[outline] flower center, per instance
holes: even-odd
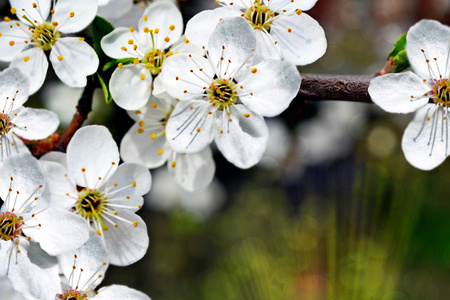
[[[0,238],[5,241],[13,240],[15,238],[19,236],[22,232],[21,228],[24,223],[23,222],[23,217],[19,217],[13,213],[9,212],[5,212],[0,214]]]
[[[0,136],[5,134],[9,132],[12,126],[12,124],[8,115],[6,114],[0,113]]]
[[[56,299],[71,300],[79,300],[88,299],[87,295],[85,294],[81,294],[79,291],[71,289],[66,291],[62,294],[58,294],[56,295]]]
[[[441,79],[443,80],[438,80],[433,87],[433,92],[432,90],[433,95],[435,95],[434,101],[438,104],[442,104],[447,107],[450,107],[450,83],[448,79]]]
[[[55,27],[53,24],[46,22],[39,25],[33,24],[32,22],[34,29],[31,29],[33,42],[44,51],[50,51],[55,41],[61,37],[61,33],[55,29]]]
[[[106,198],[102,192],[95,189],[91,189],[83,188],[80,192],[79,190],[78,200],[75,205],[76,212],[80,215],[86,219],[91,221],[95,219],[100,220],[100,216],[103,212],[106,206]]]
[[[141,62],[144,63],[149,70],[153,76],[157,76],[161,71],[163,63],[166,57],[166,53],[163,51],[158,50],[160,49],[154,49],[146,54],[142,60]]]
[[[256,0],[253,6],[247,9],[247,10],[244,14],[244,16],[252,26],[255,29],[263,29],[270,32],[270,26],[276,14],[270,10],[267,6],[261,4],[260,0]]]
[[[237,101],[236,84],[232,81],[225,79],[218,78],[213,82],[207,90],[208,99],[209,99],[213,106],[218,106],[218,110],[225,110],[228,106],[232,105]]]

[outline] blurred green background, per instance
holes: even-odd
[[[376,300],[449,299],[450,284],[450,181],[448,161],[429,172],[417,170],[406,162],[401,147],[401,137],[412,115],[402,116],[385,113],[373,105],[337,102],[305,103],[294,100],[288,110],[276,121],[269,123],[274,138],[261,164],[249,170],[240,170],[231,165],[216,151],[215,156],[217,166],[216,181],[211,189],[192,194],[176,190],[175,183],[161,170],[153,171],[153,188],[140,215],[146,220],[151,242],[147,255],[137,263],[126,268],[110,267],[103,284],[124,284],[147,293],[151,298],[160,300],[279,299],[319,300],[323,299]],[[323,25],[328,41],[328,50],[324,57],[309,66],[299,68],[300,73],[337,74],[374,74],[383,67],[387,55],[397,38],[422,17],[435,19],[450,25],[450,0],[319,0],[313,9],[307,12]],[[30,106],[47,106],[70,119],[81,91],[58,86],[51,73],[46,83],[48,87],[28,101]],[[118,142],[132,124],[127,115],[114,104],[106,105],[99,92],[88,122],[107,125]],[[213,0],[192,0],[179,3],[186,20],[202,8],[215,7]],[[1,4],[4,15],[9,9],[6,4]]]

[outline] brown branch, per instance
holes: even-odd
[[[88,77],[88,81],[83,93],[78,102],[77,109],[73,117],[71,122],[64,133],[60,135],[56,134],[52,134],[49,139],[47,139],[31,142],[33,144],[32,148],[32,152],[34,156],[41,156],[51,151],[58,151],[65,152],[68,144],[75,133],[82,125],[87,118],[92,106],[92,99],[94,91],[97,86],[95,74],[92,76]]]
[[[375,76],[345,75],[328,75],[306,74],[302,74],[302,81],[300,89],[297,95],[298,100],[312,101],[331,100],[351,101],[356,102],[373,103],[368,93],[368,87],[370,82]]]

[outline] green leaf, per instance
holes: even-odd
[[[392,51],[389,53],[388,58],[392,61],[392,65],[391,72],[400,72],[404,70],[410,66],[406,51],[406,46],[407,42],[406,37],[407,33],[404,33],[396,42]]]
[[[407,50],[401,50],[394,58],[393,56],[393,60],[396,66],[396,72],[400,72],[404,70],[410,66],[406,51]]]
[[[101,48],[100,42],[103,37],[108,34],[114,30],[114,26],[109,23],[108,21],[101,17],[97,16],[96,16],[93,21],[91,25],[91,29],[93,42],[93,46],[99,58],[100,64],[99,66],[103,66],[106,61],[108,59],[106,55]],[[103,69],[99,67],[99,70]]]
[[[101,74],[97,73],[99,80],[100,83],[103,91],[105,100],[108,105],[112,100],[112,96],[109,90],[109,80],[105,81],[105,80]]]
[[[399,54],[402,50],[405,50],[406,44],[406,37],[407,33],[404,33],[396,42],[392,51],[389,53],[388,58],[394,57]]]
[[[97,75],[104,94],[105,100],[108,105],[112,101],[112,97],[109,88],[109,84],[110,74],[105,74],[103,70],[104,66],[110,59],[103,51],[100,43],[103,37],[108,34],[114,30],[114,26],[112,25],[102,17],[96,16],[91,24],[91,31],[93,43],[93,47],[98,56],[99,60],[99,67],[97,71]]]
[[[123,63],[124,65],[132,63],[136,59],[134,58],[125,58],[121,59],[118,59],[112,60],[104,64],[102,71],[105,72],[109,71],[112,67],[113,68],[115,69],[119,63]]]

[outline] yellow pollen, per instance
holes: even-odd
[[[4,21],[9,22],[12,20],[10,18],[6,16],[5,18],[4,16]]]
[[[136,186],[136,181],[132,181],[132,187],[135,188]]]
[[[141,128],[138,128],[137,131],[140,135],[141,134],[145,131]]]
[[[60,55],[56,58],[60,61],[64,60],[63,59],[63,56],[61,55]]]
[[[147,27],[144,28],[144,33],[148,33],[149,32],[149,28]]]
[[[197,128],[196,131],[199,132],[201,131],[201,128]]]
[[[27,57],[24,57],[24,62],[25,62],[29,61],[30,57],[29,56],[25,56]]]
[[[251,114],[247,113],[243,115],[247,118],[251,116],[249,115]]]
[[[140,79],[143,80],[145,79],[145,74],[141,74]]]
[[[133,32],[135,31],[134,27],[129,27],[129,29],[132,33]]]
[[[16,14],[17,11],[16,8],[12,7],[10,10],[11,14]]]
[[[123,46],[122,45],[121,50],[126,51],[127,51],[127,48]]]
[[[118,66],[119,69],[122,69],[123,67],[123,63],[119,63]]]
[[[172,32],[175,28],[175,26],[174,25],[170,25],[169,28]]]
[[[172,161],[171,166],[173,168],[177,167],[176,166],[176,162],[174,161]]]
[[[71,14],[69,14],[71,18],[73,18],[75,14],[73,11],[71,12],[69,13]]]
[[[95,232],[100,236],[101,236],[101,232],[102,231],[98,230]]]
[[[173,52],[171,51],[170,50],[167,54],[168,57],[173,55]]]
[[[292,31],[292,29],[290,28],[288,28],[288,32],[291,33]]]
[[[83,37],[79,37],[77,38],[81,41],[84,41],[86,39]]]
[[[157,155],[162,155],[163,153],[163,149],[159,149],[157,153],[159,154]]]
[[[151,134],[151,139],[154,139],[152,140],[156,139],[157,135],[154,133]]]
[[[139,110],[135,111],[135,114],[139,114],[143,113]]]
[[[223,130],[220,130],[220,133],[223,134]]]
[[[54,14],[55,12],[55,10],[53,8],[51,11],[51,14]]]
[[[142,127],[143,125],[144,127],[145,123],[142,119],[141,121],[139,121],[138,125]]]
[[[152,108],[157,108],[157,104],[156,103],[152,103]]]
[[[428,122],[430,119],[429,115],[427,118]]]
[[[166,36],[164,39],[165,42],[169,42],[170,40],[170,38]]]
[[[146,22],[148,20],[148,16],[146,15],[144,15],[144,21]],[[147,29],[148,29],[148,28],[147,27]]]
[[[57,25],[58,27],[58,22],[56,21],[52,21],[52,25],[56,27]]]
[[[256,73],[257,72],[257,68],[253,68],[251,71],[251,73]]]
[[[134,59],[133,64],[137,65],[138,63],[139,65],[139,59]]]
[[[301,15],[302,14],[302,10],[298,9],[296,12],[297,15]]]
[[[186,37],[184,40],[185,43],[189,43],[189,41]]]
[[[164,132],[163,130],[162,135],[165,136],[166,134],[165,130]]]
[[[138,225],[138,224],[135,220],[133,223],[134,227],[137,227]]]
[[[35,8],[37,8],[37,4],[36,3],[32,3],[32,7]]]
[[[9,44],[10,46],[14,46],[15,44],[15,42],[14,41],[10,41]]]
[[[134,43],[133,39],[129,39],[131,40],[128,40],[128,44],[131,45]]]
[[[155,28],[154,33],[157,34],[159,33],[159,28]]]

